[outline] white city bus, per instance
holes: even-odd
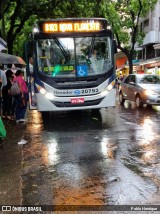
[[[29,89],[29,95],[30,109],[36,109],[41,112],[46,111],[64,111],[73,110],[96,109],[105,108],[115,106],[115,98],[116,94],[115,85],[115,71],[114,54],[116,50],[112,32],[108,24],[106,19],[100,18],[67,18],[65,19],[56,19],[39,21],[35,23],[30,41],[26,42],[26,54],[27,70]],[[30,69],[29,60],[31,56],[33,60],[33,70]]]

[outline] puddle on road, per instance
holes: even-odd
[[[135,117],[133,122],[131,114],[129,120],[124,122],[125,117],[121,118],[115,118],[111,115],[106,118],[112,118],[108,125],[99,126],[96,119],[89,123],[89,119],[83,118],[77,121],[76,117],[70,118],[66,115],[65,119],[56,120],[52,118],[47,124],[42,124],[42,118],[34,115],[34,122],[30,120],[26,131],[26,135],[29,141],[23,150],[23,171],[22,175],[23,181],[23,203],[28,204],[68,204],[72,205],[85,204],[83,205],[92,204],[129,204],[150,202],[153,195],[158,194],[158,175],[159,168],[156,160],[159,155],[159,145],[158,138],[155,137],[158,128],[154,126],[149,120],[141,120],[135,123]],[[144,124],[153,125],[152,132],[145,134],[144,129],[148,127]],[[146,153],[153,150],[155,152],[150,156]],[[145,145],[149,138],[151,147]],[[62,125],[70,119],[66,128]],[[108,123],[103,118],[102,122]],[[81,124],[80,128],[77,124]],[[87,123],[83,124],[84,120]]]

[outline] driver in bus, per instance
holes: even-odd
[[[89,59],[91,63],[91,68],[93,69],[94,73],[98,73],[97,59],[97,50],[94,48],[93,52],[90,58]]]

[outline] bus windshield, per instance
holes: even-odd
[[[105,37],[99,36],[101,37],[86,37],[72,38],[54,37],[47,39],[39,39],[36,46],[37,48],[38,70],[42,75],[50,77],[58,77],[62,78],[63,77],[67,78],[76,77],[84,77],[97,75],[106,73],[112,68],[113,64],[111,56],[111,40],[109,37]]]

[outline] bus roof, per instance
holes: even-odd
[[[87,21],[93,20],[106,21],[107,23],[107,19],[105,18],[59,18],[57,19],[43,19],[36,22],[37,23],[45,22],[50,21],[58,21],[56,22],[63,21],[75,21],[79,20],[83,21],[84,19],[84,21],[89,20]]]

